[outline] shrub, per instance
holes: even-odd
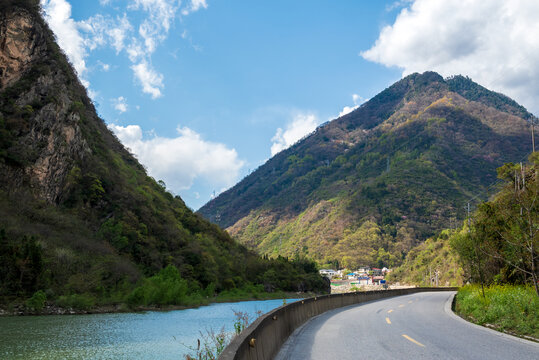
[[[95,299],[92,295],[86,294],[71,294],[73,295],[62,296],[61,295],[57,301],[57,305],[63,308],[71,308],[79,310],[88,310],[95,306]]]
[[[39,312],[44,308],[46,300],[46,295],[44,291],[43,290],[39,290],[33,294],[33,296],[26,301],[26,306],[32,310],[35,311]]]
[[[181,278],[180,274],[177,268],[173,265],[169,265],[158,273],[158,274],[143,280],[142,285],[134,289],[127,299],[128,305],[132,306],[141,305],[178,305],[185,304],[188,300],[189,285],[187,280]]]

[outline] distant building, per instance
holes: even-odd
[[[359,286],[360,285],[370,285],[372,284],[372,280],[370,276],[358,276],[357,278]]]
[[[358,273],[363,274],[363,273],[368,274],[369,270],[370,272],[370,267],[366,266],[364,267],[362,267],[357,270]]]
[[[319,270],[319,272],[322,276],[328,277],[327,278],[331,279],[338,273],[334,270],[330,269],[323,269]]]

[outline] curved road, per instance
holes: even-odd
[[[426,292],[380,300],[329,311],[312,319],[296,330],[283,346],[275,359],[281,360],[288,359],[344,360],[351,359],[529,359],[539,360],[539,343],[535,343],[471,324],[457,316],[450,309],[454,292]]]

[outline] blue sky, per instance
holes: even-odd
[[[395,1],[339,0],[254,1],[222,0],[41,0],[46,18],[96,104],[100,115],[121,140],[138,158],[155,178],[164,180],[169,190],[181,196],[191,208],[198,209],[213,196],[234,184],[277,152],[289,146],[320,124],[354,108],[406,74],[416,71],[435,70],[443,75],[464,74],[486,86],[510,95],[533,111],[539,109],[534,100],[539,94],[539,72],[535,64],[539,61],[537,16],[539,8],[532,0],[519,0],[509,5],[501,0],[494,0],[485,4],[481,1],[448,1],[408,0]]]

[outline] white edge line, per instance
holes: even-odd
[[[456,295],[456,291],[452,296],[449,296],[444,306],[444,309],[447,314],[459,321],[468,324],[468,325],[476,328],[504,338],[521,342],[526,344],[535,346],[535,347],[539,348],[539,343],[508,334],[488,328],[468,321],[459,316],[452,311],[451,307],[453,299]]]

